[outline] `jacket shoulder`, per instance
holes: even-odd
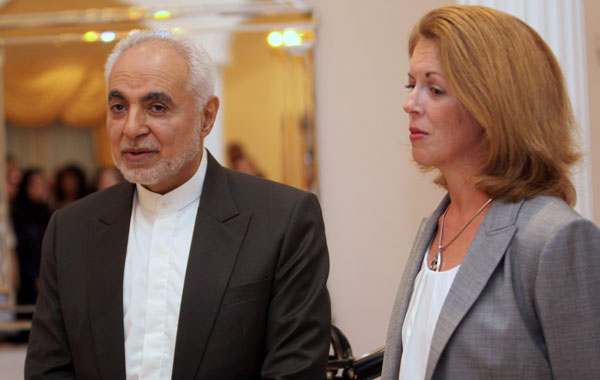
[[[538,196],[524,201],[515,223],[517,228],[512,247],[515,254],[525,260],[539,260],[543,251],[560,247],[567,247],[567,242],[583,239],[588,240],[600,235],[600,231],[594,223],[579,214],[560,198],[549,196]],[[559,244],[556,240],[564,240]],[[574,246],[569,248],[573,250]]]
[[[223,168],[225,170],[233,197],[241,201],[259,201],[263,200],[267,202],[294,202],[303,197],[314,197],[314,194],[305,191],[294,187],[269,180],[258,177],[236,172],[229,169]]]
[[[119,210],[123,210],[124,208],[131,207],[131,203],[135,188],[134,184],[125,181],[108,188],[92,193],[81,199],[61,209],[57,210],[63,217],[80,217],[83,215],[93,215],[100,212],[105,213],[112,209]]]
[[[534,228],[538,234],[549,235],[558,229],[560,229],[567,225],[577,222],[583,222],[587,221],[563,200],[557,197],[551,196],[538,196],[525,201],[520,211],[517,221],[517,226],[521,229],[529,229]]]

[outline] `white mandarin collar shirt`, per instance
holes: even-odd
[[[198,170],[186,183],[166,194],[162,195],[153,192],[138,184],[134,195],[124,272],[123,294],[126,376],[126,380],[166,380],[171,379],[181,299],[194,226],[207,167],[207,153],[205,149]]]

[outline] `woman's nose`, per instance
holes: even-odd
[[[403,106],[403,110],[408,114],[418,114],[422,113],[422,108],[419,103],[419,98],[416,92],[416,88],[413,88],[409,93],[405,102]]]

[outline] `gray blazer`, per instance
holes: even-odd
[[[591,222],[583,218],[559,198],[539,196],[513,204],[496,199],[485,217],[461,265],[443,306],[434,332],[426,370],[425,379],[600,379],[600,230]],[[382,380],[398,379],[402,349],[402,328],[415,280],[426,251],[436,232],[437,220],[450,201],[447,195],[432,215],[424,220],[419,229],[399,287],[388,330]]]

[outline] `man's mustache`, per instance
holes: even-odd
[[[123,143],[119,146],[121,151],[128,149],[138,149],[155,150],[159,150],[160,146],[156,143],[148,141],[132,141],[134,142],[129,142]]]

